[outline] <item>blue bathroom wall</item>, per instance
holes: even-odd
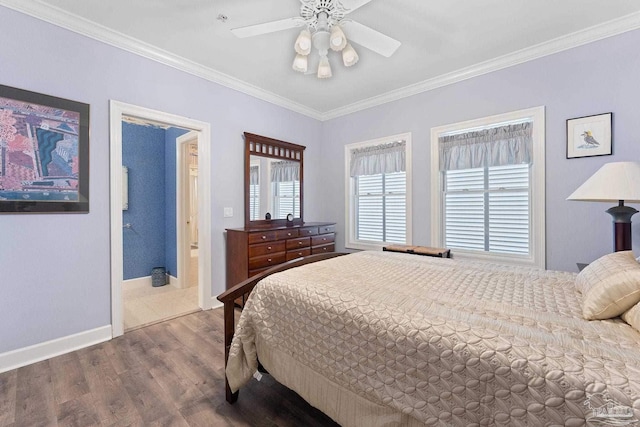
[[[123,123],[123,165],[129,167],[129,201],[128,210],[123,211],[123,224],[131,224],[131,228],[123,228],[123,271],[125,280],[141,277],[149,276],[153,267],[166,266],[166,251],[165,226],[166,222],[165,183],[165,131],[159,128]]]
[[[166,241],[166,266],[167,270],[172,276],[177,277],[180,273],[177,269],[177,241],[176,218],[176,187],[177,183],[176,158],[177,148],[176,143],[176,139],[189,131],[180,128],[170,127],[165,132],[165,163],[166,167],[165,194],[165,219]]]

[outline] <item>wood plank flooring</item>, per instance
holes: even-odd
[[[231,406],[225,401],[224,380],[223,316],[221,308],[192,314],[130,332],[113,340],[18,369],[0,374],[0,427],[43,426],[187,426],[256,426],[263,427],[286,426],[338,426],[332,420],[308,404],[294,392],[279,384],[266,374],[260,382],[253,380],[241,390],[238,402]]]

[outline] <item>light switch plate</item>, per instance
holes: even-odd
[[[233,208],[231,207],[225,207],[224,210],[224,217],[233,217]]]

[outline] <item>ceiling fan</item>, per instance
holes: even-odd
[[[307,73],[308,67],[308,59],[312,45],[318,51],[319,61],[317,72],[317,78],[328,78],[332,76],[328,57],[329,49],[341,52],[344,66],[350,67],[359,61],[358,53],[348,41],[345,32],[349,35],[349,40],[386,57],[390,57],[400,46],[400,42],[369,27],[349,19],[345,19],[346,15],[367,4],[373,0],[301,0],[300,16],[259,24],[232,29],[232,33],[240,38],[250,37],[299,27],[303,27],[294,44],[296,55],[292,66],[294,70]]]

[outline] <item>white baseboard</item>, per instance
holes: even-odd
[[[96,344],[110,340],[112,337],[112,330],[111,325],[108,325],[53,340],[14,350],[0,354],[0,373],[18,368],[83,348]]]
[[[218,308],[223,307],[223,303],[218,300],[217,299],[216,297],[212,297],[211,302],[210,309],[214,309]]]
[[[122,282],[122,290],[128,289],[126,290],[148,287],[152,286],[152,276],[146,276],[132,279],[124,280]]]
[[[122,286],[123,290],[128,290],[135,289],[139,288],[152,287],[152,276],[146,276],[132,279],[124,280],[122,282]],[[180,289],[180,283],[176,277],[170,275],[168,284],[173,286]]]

